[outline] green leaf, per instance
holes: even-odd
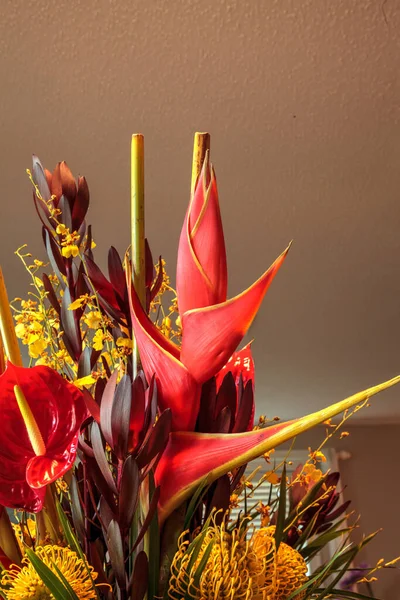
[[[33,550],[26,546],[25,551],[27,556],[32,565],[45,585],[52,594],[56,600],[80,600],[72,590],[72,594],[65,586],[63,583],[41,559],[37,556]]]
[[[192,518],[198,507],[203,497],[206,493],[209,487],[208,479],[206,476],[201,482],[197,488],[190,501],[186,512],[184,525],[183,530],[185,530],[188,528]]]

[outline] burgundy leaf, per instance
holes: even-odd
[[[95,421],[91,426],[91,439],[94,455],[99,468],[108,486],[113,494],[117,494],[117,490],[115,484],[112,474],[110,470],[108,461],[105,452],[105,448],[101,434],[100,428]]]
[[[72,213],[72,226],[74,231],[78,230],[81,226],[84,220],[88,210],[89,204],[89,191],[85,177],[78,177],[78,189],[73,206]]]
[[[165,449],[171,429],[172,416],[170,409],[166,409],[159,417],[156,423],[150,433],[140,453],[137,458],[139,468],[143,468],[145,465],[149,464],[154,457]]]
[[[106,384],[102,397],[100,407],[100,420],[102,433],[105,439],[112,448],[113,446],[112,417],[112,411],[118,375],[118,371],[115,370]]]
[[[143,600],[147,592],[148,586],[149,568],[147,555],[146,555],[145,551],[141,551],[137,556],[135,562],[134,568],[129,585],[132,589],[131,596],[131,600]]]
[[[126,456],[128,445],[130,422],[132,387],[129,375],[124,375],[121,379],[117,386],[114,397],[111,414],[111,424],[113,444],[112,446],[118,458],[122,458]]]
[[[107,546],[109,553],[111,563],[116,579],[121,590],[126,589],[126,579],[123,546],[121,532],[118,524],[116,521],[112,520],[107,530]]]
[[[131,526],[138,499],[140,475],[138,467],[134,457],[131,455],[126,458],[123,465],[120,485],[119,502],[119,515],[118,519],[121,530],[128,530]]]

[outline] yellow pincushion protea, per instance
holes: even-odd
[[[225,525],[218,526],[214,524],[208,528],[203,539],[200,533],[197,539],[202,543],[196,558],[187,539],[186,532],[181,535],[178,544],[178,550],[173,561],[169,589],[169,598],[179,600],[183,597],[189,597],[195,599],[209,600],[217,598],[243,599],[260,598],[267,598],[272,586],[265,586],[263,575],[267,569],[267,556],[257,556],[246,539],[246,529],[235,530],[231,533],[226,531]]]
[[[263,556],[267,553],[271,552],[271,546],[274,550],[275,573],[266,573],[265,584],[270,583],[274,586],[274,593],[271,597],[271,600],[286,600],[293,593],[304,585],[307,580],[307,567],[303,558],[296,550],[281,541],[277,553],[275,549],[275,541],[274,537],[275,527],[271,526],[272,527],[262,528],[254,533],[252,540],[252,546],[253,550],[257,556]],[[303,591],[293,597],[293,600],[302,600],[307,592]]]
[[[71,549],[54,545],[46,545],[35,548],[35,552],[45,565],[55,572],[54,565],[58,568],[70,585],[80,600],[93,600],[97,598],[91,579],[95,580],[97,575],[90,566],[86,566],[81,558]],[[22,569],[14,565],[11,569],[3,572],[1,577],[2,593],[7,600],[54,600],[54,597],[45,585],[26,556],[22,562]],[[87,569],[90,569],[91,578]]]
[[[303,559],[297,551],[282,543],[276,552],[273,526],[256,531],[248,540],[248,530],[243,528],[230,532],[226,531],[225,525],[218,526],[214,525],[208,527],[204,536],[200,533],[191,545],[185,533],[179,539],[177,552],[173,560],[169,585],[169,599],[180,600],[185,597],[195,600],[214,600],[218,598],[226,598],[232,600],[285,600],[308,580],[306,574],[307,568]],[[304,593],[298,593],[295,600],[302,600]],[[196,549],[196,540],[202,545]]]

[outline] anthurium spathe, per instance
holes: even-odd
[[[243,465],[302,433],[347,410],[366,401],[372,396],[400,382],[400,375],[392,379],[374,387],[365,390],[317,412],[292,421],[276,424],[269,427],[242,433],[215,434],[188,432],[171,432],[168,444],[157,466],[156,479],[161,491],[159,503],[159,516],[162,521],[186,499],[190,496],[202,482],[211,483],[223,475]]]
[[[22,508],[35,513],[43,507],[46,486],[60,477],[72,466],[75,459],[78,437],[81,424],[88,415],[82,393],[53,370],[44,366],[30,368],[16,367],[9,361],[6,370],[0,377],[0,420],[2,428],[0,450],[0,503],[11,508]],[[26,404],[25,409],[21,408],[15,392],[21,394]],[[28,431],[26,412],[30,413],[29,418],[35,431]]]

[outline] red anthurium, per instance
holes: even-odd
[[[194,308],[200,308],[225,302],[227,295],[227,264],[223,231],[218,199],[217,185],[214,172],[209,163],[207,153],[202,170],[187,212],[181,234],[179,246],[177,268],[177,290],[179,310],[181,314]]]
[[[159,516],[162,521],[186,499],[190,496],[203,481],[211,483],[223,475],[241,466],[305,431],[346,410],[367,400],[372,396],[400,382],[400,376],[361,392],[317,412],[295,420],[248,432],[220,434],[185,432],[171,432],[167,447],[162,456],[156,470],[156,479],[161,491],[159,503]]]
[[[46,486],[64,474],[72,465],[75,459],[80,426],[87,414],[82,392],[62,378],[58,373],[47,367],[41,366],[30,368],[17,367],[9,362],[5,371],[0,377],[0,421],[2,425],[2,441],[0,447],[0,503],[11,508],[22,508],[34,513],[42,508]],[[17,400],[18,388],[25,401],[25,409],[21,408]],[[33,424],[33,432],[28,430],[26,424],[29,419]],[[25,411],[24,419],[21,414]]]

